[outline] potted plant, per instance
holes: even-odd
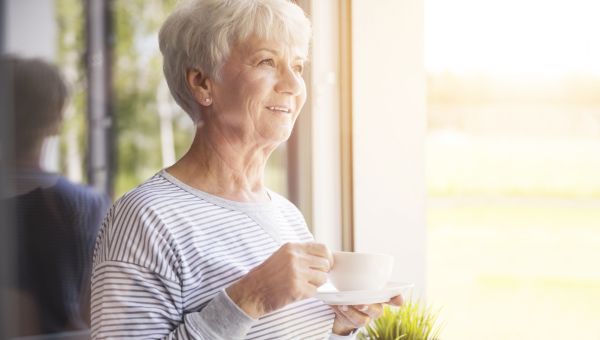
[[[418,302],[406,302],[402,307],[397,307],[385,306],[381,316],[362,329],[358,336],[358,340],[438,340],[441,327],[437,322],[438,313],[432,312],[430,307],[421,306]]]

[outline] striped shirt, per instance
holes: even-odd
[[[265,260],[285,242],[307,242],[313,239],[301,214],[294,205],[280,195],[270,192],[271,201],[266,203],[244,203],[227,200],[195,189],[181,182],[163,170],[118,200],[110,210],[99,233],[94,253],[94,269],[92,281],[92,338],[97,339],[113,338],[142,339],[306,339],[348,338],[330,335],[335,314],[330,307],[313,298],[299,301],[255,320],[246,315],[227,295],[223,290]]]

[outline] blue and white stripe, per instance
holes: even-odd
[[[133,339],[236,339],[326,339],[330,334],[334,316],[332,309],[318,300],[310,299],[296,302],[257,320],[251,320],[225,296],[224,289],[261,263],[285,242],[311,242],[312,237],[301,214],[294,205],[281,196],[271,192],[271,203],[243,203],[226,200],[194,189],[180,182],[164,170],[118,200],[109,211],[98,237],[94,254],[94,269],[92,281],[92,335],[94,339],[122,338]]]

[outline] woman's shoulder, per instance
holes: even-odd
[[[141,210],[157,210],[168,209],[169,206],[176,204],[180,201],[185,199],[189,199],[190,195],[173,184],[158,173],[123,195],[115,202],[114,207],[115,213],[121,214],[125,211],[134,212],[138,212]]]
[[[161,258],[168,263],[176,263],[176,241],[169,224],[169,206],[174,206],[180,203],[182,193],[179,192],[157,174],[119,198],[110,209],[105,219],[96,242],[96,249],[94,260],[96,264],[107,261],[125,262],[145,267],[148,262],[152,270],[159,267],[161,272],[174,272],[175,266],[167,271],[161,264],[153,263],[152,259]]]
[[[295,204],[291,202],[288,198],[281,194],[269,189],[268,192],[271,199],[275,205],[276,205],[282,209],[287,209],[292,210],[299,211]]]
[[[302,213],[296,205],[287,198],[281,194],[269,190],[269,194],[274,204],[278,209],[282,215],[289,219],[296,220],[305,221]]]
[[[138,237],[143,238],[149,235],[160,234],[164,235],[168,234],[167,230],[169,226],[167,222],[169,214],[174,208],[181,204],[183,200],[189,200],[185,193],[178,190],[158,174],[156,174],[135,188],[129,191],[119,198],[115,202],[108,212],[104,221],[102,228],[102,232],[107,234],[109,239],[122,235],[128,235],[134,238]]]

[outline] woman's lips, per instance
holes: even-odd
[[[285,106],[274,105],[272,106],[267,106],[266,108],[270,110],[275,112],[288,113],[288,114],[292,112],[292,111],[289,107]]]

